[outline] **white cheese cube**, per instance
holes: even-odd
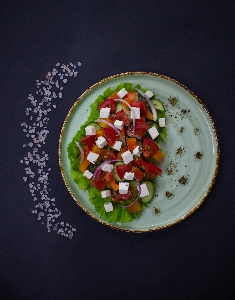
[[[109,190],[105,190],[101,191],[101,194],[102,198],[110,197],[111,195],[111,191]]]
[[[141,184],[140,187],[140,197],[144,197],[149,195],[149,191],[146,184]]]
[[[159,118],[158,121],[159,123],[159,127],[165,127],[165,118]]]
[[[125,88],[124,88],[120,90],[117,94],[119,98],[123,98],[124,96],[128,94],[128,93]]]
[[[107,145],[107,141],[103,136],[99,136],[97,140],[96,139],[96,144],[99,148],[103,148],[104,147]]]
[[[140,108],[132,107],[131,109],[131,113],[130,116],[132,120],[133,118],[133,114],[135,119],[140,119]]]
[[[107,163],[105,164],[100,168],[103,170],[103,171],[111,173],[114,166],[111,164]]]
[[[136,146],[133,150],[133,154],[137,156],[140,156],[141,154],[140,146]]]
[[[145,94],[148,98],[151,98],[153,95],[154,94],[150,91],[146,91]]]
[[[114,122],[114,126],[120,130],[122,130],[123,126],[123,121],[117,120]]]
[[[93,126],[88,126],[85,128],[86,134],[88,136],[97,134],[96,133],[96,128]]]
[[[119,193],[122,194],[127,194],[128,192],[129,187],[129,183],[127,182],[119,182]]]
[[[106,212],[114,211],[113,210],[113,206],[111,202],[106,202],[105,204],[104,202],[104,207]]]
[[[125,164],[126,164],[130,163],[133,159],[132,153],[128,150],[123,153],[121,155]]]
[[[120,141],[116,141],[112,147],[114,149],[118,151],[120,151],[122,144],[122,142]]]
[[[149,127],[148,131],[153,140],[159,135],[159,133],[155,126],[154,126],[150,128]]]
[[[111,108],[107,108],[109,107],[105,108],[101,108],[100,113],[100,118],[108,118],[110,114]]]
[[[88,170],[87,170],[83,173],[83,177],[84,176],[88,179],[92,178],[93,174]]]
[[[134,176],[134,173],[132,172],[127,172],[124,174],[124,178],[127,180],[133,180]]]
[[[87,161],[88,160],[92,163],[94,164],[98,158],[99,156],[99,154],[95,153],[91,151],[90,151],[87,157]]]

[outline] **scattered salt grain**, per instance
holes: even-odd
[[[58,107],[51,102],[57,97],[62,98],[63,84],[67,83],[68,79],[63,76],[77,77],[78,73],[75,69],[76,67],[72,62],[67,65],[57,63],[56,66],[61,68],[62,72],[58,72],[56,68],[46,74],[46,79],[41,81],[36,80],[36,88],[35,95],[29,94],[28,99],[30,102],[31,107],[27,107],[25,111],[26,115],[33,124],[29,122],[22,122],[21,125],[26,136],[29,140],[27,144],[23,144],[23,148],[30,147],[30,151],[24,159],[20,160],[20,163],[25,164],[24,172],[27,176],[23,177],[24,182],[29,182],[29,190],[33,199],[37,203],[34,208],[37,208],[31,212],[38,216],[38,220],[41,220],[41,224],[46,224],[48,232],[51,232],[52,224],[55,220],[61,216],[61,212],[55,206],[55,198],[50,198],[49,177],[49,173],[52,169],[47,167],[46,162],[49,158],[48,154],[43,150],[42,145],[45,145],[49,131],[46,126],[49,121],[48,116],[52,110],[48,107],[52,106],[54,108]],[[76,229],[63,221],[53,225],[53,228],[57,233],[62,235],[71,239]],[[52,89],[59,88],[59,93]],[[80,61],[77,66],[81,66]],[[46,172],[46,167],[49,172]],[[38,200],[43,201],[38,203]]]

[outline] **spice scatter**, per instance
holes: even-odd
[[[188,175],[181,175],[180,177],[179,175],[178,181],[181,186],[186,186],[189,182],[190,176]]]
[[[204,155],[202,151],[195,151],[194,153],[194,157],[195,161],[200,161],[202,159]]]
[[[61,220],[61,211],[56,207],[55,198],[51,196],[51,190],[49,186],[49,176],[51,169],[48,165],[49,157],[48,153],[46,151],[46,140],[50,132],[48,128],[49,116],[57,106],[58,99],[62,99],[63,95],[62,90],[70,77],[77,77],[78,73],[77,68],[82,65],[79,61],[77,65],[70,63],[66,65],[65,64],[57,63],[51,72],[46,73],[44,80],[36,80],[36,89],[35,94],[29,94],[28,99],[30,101],[30,105],[26,108],[25,113],[27,120],[21,123],[21,126],[27,142],[23,144],[23,148],[25,148],[25,154],[20,163],[24,165],[24,172],[23,181],[27,184],[35,206],[31,212],[37,216],[37,220],[46,225],[48,233],[53,231],[71,240],[76,230],[70,223]]]

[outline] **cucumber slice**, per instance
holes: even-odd
[[[149,193],[149,195],[147,196],[145,196],[141,198],[143,203],[147,203],[151,201],[154,195],[155,188],[153,183],[148,181],[146,181],[141,183],[143,184],[145,183],[148,189]]]
[[[98,123],[94,122],[89,123],[87,126],[94,126],[96,129],[97,130],[101,129],[101,127]]]
[[[116,106],[116,112],[123,110],[124,110],[124,111],[129,118],[130,120],[130,109],[124,106],[124,104],[123,106],[121,102],[118,102]]]
[[[122,182],[124,180],[120,179],[120,178],[117,172],[116,167],[117,165],[121,165],[125,163],[123,162],[118,162],[114,163],[114,166],[112,172],[114,179],[119,182]]]
[[[154,100],[151,100],[155,108],[155,109],[163,111],[165,111],[165,109],[161,101],[156,99],[152,99]]]
[[[137,183],[137,182],[133,180],[134,181],[130,181],[129,183],[129,186],[133,188],[134,191],[132,199],[134,199],[138,196]]]

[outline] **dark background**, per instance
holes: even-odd
[[[235,233],[234,211],[235,207],[234,160],[234,125],[235,24],[234,20],[235,8],[234,1],[87,1],[1,1],[0,17],[1,73],[0,108],[1,118],[1,163],[0,184],[1,188],[0,223],[0,299],[34,300],[47,299],[235,299],[234,271]],[[221,153],[219,171],[214,187],[203,205],[186,220],[167,229],[150,233],[136,234],[119,231],[100,224],[87,215],[72,199],[65,187],[59,169],[57,152],[59,135],[65,116],[76,99],[89,87],[102,79],[115,74],[130,71],[142,71],[159,73],[175,79],[185,85],[199,96],[208,109],[215,122],[218,133]],[[48,234],[46,225],[37,220],[37,215],[31,213],[35,206],[27,184],[23,182],[24,166],[20,162],[27,152],[22,146],[26,139],[20,124],[26,120],[25,110],[29,105],[28,95],[36,91],[36,80],[44,80],[47,72],[52,70],[57,62],[68,64],[81,62],[77,78],[71,78],[63,91],[63,98],[51,114],[48,126],[50,133],[44,146],[50,158],[48,165],[52,168],[49,181],[52,195],[56,198],[56,205],[62,213],[61,219],[77,229],[71,240],[53,231]]]

